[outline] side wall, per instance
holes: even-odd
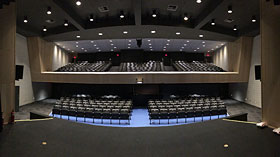
[[[250,104],[257,107],[261,108],[261,81],[259,80],[255,80],[255,65],[261,65],[261,39],[260,35],[254,38],[252,54],[250,70],[249,79],[248,83],[240,83],[230,84],[229,87],[229,94],[232,98],[245,103]]]
[[[279,101],[280,95],[280,68],[279,70],[280,64],[280,30],[279,32],[280,24],[280,5],[274,5],[272,1],[261,0],[261,40],[262,50],[261,54],[262,58],[262,115],[263,121],[267,122],[271,126],[276,127],[280,127],[280,105]]]

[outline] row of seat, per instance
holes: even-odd
[[[124,72],[136,72],[153,71],[165,71],[164,68],[163,62],[157,61],[150,61],[142,63],[128,62],[124,62],[120,64],[120,66],[119,71]]]
[[[89,63],[86,61],[82,61],[84,62],[74,63],[70,63],[56,70],[56,72],[99,72],[108,71],[112,64],[111,62],[99,61],[98,61],[94,63]]]
[[[221,68],[211,63],[203,63],[196,61],[194,61],[190,63],[183,61],[175,61],[173,64],[173,68],[174,66],[176,70],[179,71],[200,72],[223,72],[225,71]]]

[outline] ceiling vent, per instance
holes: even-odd
[[[231,23],[235,21],[232,19],[225,19],[224,22],[229,23]]]
[[[44,22],[51,24],[55,23],[55,20],[51,19],[48,19]]]
[[[102,7],[98,7],[98,10],[103,13],[105,12],[109,12],[109,7],[107,6],[100,6]]]
[[[173,11],[173,12],[177,11],[178,7],[177,5],[168,5],[167,10],[169,11]]]

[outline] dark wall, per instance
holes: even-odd
[[[53,86],[53,98],[58,98],[62,96],[69,96],[75,94],[89,94],[93,96],[97,97],[105,95],[118,95],[123,98],[128,99],[132,99],[135,105],[141,106],[146,105],[149,99],[167,99],[171,95],[186,96],[192,94],[215,96],[228,97],[228,84],[165,84],[149,85],[145,84],[141,85],[110,85],[78,84],[58,84],[54,83]]]

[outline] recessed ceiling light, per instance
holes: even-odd
[[[127,48],[130,49],[130,47]]]
[[[188,21],[189,18],[187,14],[184,14],[184,19],[183,17],[184,21]]]
[[[68,20],[65,20],[64,25],[66,27],[69,25]]]
[[[77,44],[76,47],[79,47]]]
[[[180,32],[176,32],[176,35],[180,35],[181,33]]]
[[[187,46],[187,44],[184,44],[184,46]]]
[[[163,51],[166,51],[166,49],[163,49]]]
[[[44,26],[43,29],[44,32],[48,31],[47,30],[46,26]]]
[[[127,31],[123,31],[123,34],[128,34],[128,32]]]
[[[27,16],[24,16],[24,20],[23,21],[24,23],[28,23],[28,19]]]
[[[188,43],[191,41],[187,40]]]
[[[81,38],[81,36],[79,35],[77,35],[76,38]]]
[[[51,7],[48,7],[47,9],[47,13],[48,15],[52,14],[51,9]]]
[[[87,52],[87,50],[83,50],[86,52]]]
[[[132,42],[130,39],[129,42]]]
[[[182,51],[182,49],[179,50]]]
[[[150,49],[150,51],[153,51],[153,49]]]
[[[94,18],[92,13],[89,18],[89,21],[92,22],[94,21]]]
[[[152,45],[150,42],[149,45]]]
[[[157,17],[156,10],[154,8],[152,15],[153,18]]]
[[[206,45],[203,45],[204,48]]]
[[[193,50],[196,52],[198,50]]]
[[[95,43],[94,47],[98,46],[96,45]]]
[[[77,6],[80,6],[82,4],[80,0],[77,0],[76,3]]]
[[[199,50],[201,48],[196,48]]]
[[[165,46],[162,48],[166,49],[168,47]]]
[[[152,46],[148,47],[151,49],[152,49]]]
[[[216,25],[215,20],[216,19],[212,19],[211,24],[212,26]]]
[[[165,45],[169,46],[171,44],[168,43]]]
[[[208,52],[210,52],[209,50]]]
[[[205,41],[202,41],[203,44],[205,44]]]
[[[112,42],[112,40],[109,40],[109,42]]]
[[[124,11],[120,11],[120,17],[122,20],[125,16],[124,15]]]
[[[131,46],[130,42],[128,45],[129,46]]]
[[[225,44],[221,43],[221,47],[222,46]]]
[[[84,48],[80,48],[83,50],[84,50]]]
[[[115,44],[112,43],[109,45],[113,46]]]
[[[95,48],[98,50],[99,48],[100,47]]]
[[[233,13],[232,6],[228,6],[228,13],[231,14]]]
[[[94,41],[91,41],[91,43],[94,43]]]
[[[100,52],[101,52],[101,50],[97,50]]]
[[[114,51],[112,48],[110,51]]]
[[[151,40],[148,40],[149,43]]]
[[[97,34],[100,36],[102,36],[104,34],[100,32],[100,33]]]
[[[62,47],[65,48],[65,46]]]
[[[196,3],[200,4],[201,2],[202,4],[202,0],[196,0]]]
[[[73,53],[76,51],[71,51]]]
[[[210,49],[213,51],[215,49]]]
[[[115,50],[117,47],[114,47]]]
[[[205,36],[202,34],[200,34],[199,37],[202,38]]]
[[[180,47],[183,49],[184,49],[184,47]]]
[[[70,49],[66,49],[69,51],[70,51]]]
[[[254,24],[257,20],[256,21],[256,16],[252,16],[252,21]]]
[[[77,45],[79,42],[76,42]]]
[[[151,33],[154,34],[157,32],[154,30],[152,30]]]
[[[236,31],[237,31],[237,25],[234,25],[233,30]]]
[[[219,46],[216,46],[217,49]]]
[[[170,42],[170,40],[167,40],[167,42]]]

